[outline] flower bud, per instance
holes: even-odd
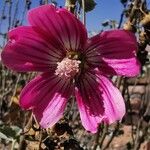
[[[136,32],[136,29],[134,25],[129,21],[127,22],[123,25],[123,29],[134,32]]]
[[[145,43],[146,39],[146,33],[145,32],[141,32],[139,35],[140,44],[141,43]]]
[[[140,24],[147,28],[149,27],[150,29],[150,13],[149,13],[145,15],[143,19],[142,19],[140,23],[142,23]]]

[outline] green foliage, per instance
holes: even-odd
[[[10,141],[17,140],[19,136],[20,132],[21,134],[21,129],[17,126],[9,126],[11,127],[7,126],[2,126],[1,124],[0,129],[0,139],[5,139],[3,140]]]
[[[85,0],[85,12],[87,12],[91,11],[95,8],[96,4],[95,0]],[[82,0],[78,0],[78,1],[82,8]]]

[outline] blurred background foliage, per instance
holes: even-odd
[[[36,73],[20,73],[14,72],[8,69],[0,62],[0,117],[0,149],[9,150],[39,150],[43,149],[52,150],[104,150],[131,150],[129,149],[138,150],[138,149],[145,150],[150,150],[150,65],[149,61],[150,43],[150,11],[146,0],[121,0],[117,3],[121,3],[123,7],[122,13],[120,15],[120,20],[115,20],[111,18],[107,18],[101,23],[101,27],[99,31],[109,29],[115,29],[124,28],[125,30],[129,30],[135,33],[138,41],[138,50],[137,55],[142,65],[141,71],[141,75],[135,78],[127,78],[112,76],[112,80],[120,90],[125,99],[127,112],[122,121],[114,123],[110,126],[104,124],[100,124],[98,133],[94,134],[87,133],[83,128],[80,121],[78,111],[74,99],[70,99],[70,103],[68,105],[63,118],[51,129],[41,129],[30,111],[23,111],[18,105],[18,101],[20,92],[27,82],[33,78]],[[25,19],[26,13],[32,6],[32,0],[0,0],[1,9],[0,12],[0,48],[2,49],[7,41],[7,34],[8,30],[26,23]],[[93,0],[66,0],[66,8],[78,16],[76,17],[83,19],[89,11],[94,11],[95,6],[98,4]],[[37,5],[41,5],[51,3],[58,5],[57,0],[37,0]],[[89,31],[89,37],[96,33]]]

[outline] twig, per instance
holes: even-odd
[[[1,14],[0,19],[0,33],[1,31],[1,26],[3,21],[4,13],[5,15],[6,3],[8,2],[5,1]]]
[[[86,25],[86,19],[85,6],[85,0],[82,0],[82,5],[83,13],[82,18],[83,16],[83,24]]]
[[[49,3],[48,0],[44,0],[46,1],[43,3],[48,4]]]
[[[30,130],[31,126],[30,125],[32,121],[32,113],[28,121],[27,125],[26,126],[26,122],[28,114],[29,113],[24,114],[23,112],[22,114],[24,118],[24,120],[22,126],[23,133],[20,134],[19,146],[18,150],[25,150],[26,148],[25,135],[26,137],[25,133],[26,133]],[[28,131],[24,132],[25,127]]]
[[[19,0],[17,0],[16,3],[15,7],[14,16],[12,22],[12,27],[16,26],[15,25],[16,17],[18,13]]]
[[[119,129],[119,123],[118,121],[113,132],[105,146],[101,149],[103,150],[106,150],[107,149],[114,138]]]
[[[127,4],[127,2],[124,6],[124,8],[121,14],[119,23],[118,28],[118,29],[122,27],[121,26],[123,21],[124,16],[125,12],[124,14]]]
[[[137,23],[136,22],[135,17],[137,14],[138,7],[141,2],[141,0],[134,0],[134,5],[132,9],[129,17],[129,21],[133,24]]]
[[[9,4],[8,17],[8,31],[9,31],[11,27],[11,22],[12,24],[11,20],[12,22],[11,18],[12,20],[12,1],[11,0],[7,3]]]
[[[102,135],[99,141],[99,147],[102,148],[102,146],[108,131],[108,125],[106,124],[105,123]]]
[[[134,130],[133,126],[134,128],[133,119],[132,113],[128,116],[130,117],[131,125],[131,131],[132,129],[131,135],[133,144],[133,146],[135,142],[134,135]],[[132,108],[130,100],[129,91],[128,87],[127,89],[127,93],[128,97],[127,100],[129,111],[132,112]]]
[[[101,129],[102,131],[101,125],[99,125],[98,130],[96,134],[95,142],[94,145],[93,150],[96,150],[99,144],[100,131],[101,132],[102,132]]]
[[[138,150],[140,147],[141,143],[142,143],[144,138],[145,138],[146,135],[147,137],[147,132],[150,127],[150,121],[148,122],[146,127],[142,128],[142,125],[144,121],[144,116],[149,115],[148,112],[149,114],[150,104],[149,98],[150,96],[150,84],[146,87],[146,91],[144,101],[141,105],[142,105],[141,108],[142,109],[146,106],[147,108],[145,109],[145,113],[142,114],[140,120],[139,119],[136,133],[135,145],[134,150]],[[147,72],[148,79],[149,84],[150,82],[150,71],[148,68],[148,74]],[[141,136],[140,134],[140,130],[142,134]]]
[[[75,9],[76,5],[75,5],[77,0],[66,0],[65,2],[65,6],[67,9],[69,11],[74,14],[75,14]]]
[[[19,81],[21,77],[21,74],[19,74],[17,78],[17,80],[15,84],[12,97],[14,97],[16,94],[18,86]],[[12,98],[9,104],[10,107],[11,105],[13,101],[13,100]]]

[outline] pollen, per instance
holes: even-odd
[[[57,66],[58,64],[56,71],[55,69],[55,74],[59,76],[59,77],[66,78],[73,78],[79,71],[79,66],[81,62],[80,60],[71,59],[67,58],[64,58],[62,61],[57,63]]]

